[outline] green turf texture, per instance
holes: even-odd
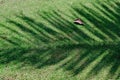
[[[120,1],[118,0],[61,0],[0,0],[0,80],[120,80],[120,45],[119,47],[120,41]],[[76,18],[80,18],[84,23],[84,25],[77,25],[73,23]]]

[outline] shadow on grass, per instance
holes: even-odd
[[[2,64],[6,64],[14,61],[17,62],[24,62],[24,64],[28,64],[33,65],[38,67],[36,68],[41,68],[45,66],[60,63],[59,67],[56,69],[63,68],[73,72],[73,75],[81,74],[85,73],[85,78],[83,79],[87,79],[94,75],[95,75],[99,74],[101,70],[108,68],[109,68],[109,71],[107,75],[105,75],[107,80],[108,79],[118,79],[120,76],[120,53],[119,55],[120,48],[119,43],[120,45],[120,14],[119,16],[120,10],[119,3],[112,2],[110,3],[103,3],[91,4],[93,5],[95,9],[93,9],[87,6],[80,4],[80,8],[82,8],[82,11],[78,8],[74,7],[71,9],[72,16],[71,17],[69,16],[72,20],[79,17],[80,15],[83,19],[85,24],[81,26],[82,25],[76,25],[62,16],[62,15],[66,15],[65,14],[54,11],[51,13],[44,12],[42,13],[38,13],[46,22],[50,24],[50,26],[46,26],[46,25],[40,22],[37,22],[33,19],[23,14],[19,15],[17,15],[17,19],[18,18],[27,24],[28,26],[24,25],[19,22],[9,19],[8,18],[8,23],[13,25],[19,28],[23,33],[28,34],[34,38],[36,42],[30,42],[36,46],[32,46],[26,48],[22,47],[19,47],[20,44],[13,48],[0,49],[0,59],[1,57],[0,63]],[[8,39],[4,38],[4,41],[8,41],[12,44],[18,44],[13,42],[16,40],[12,41]],[[20,34],[19,32],[15,31],[9,27],[8,30],[9,30],[15,33]],[[22,38],[26,38],[24,34],[24,37],[21,33]],[[36,41],[38,41],[38,45],[37,43]],[[29,44],[25,44],[27,45],[29,46]],[[3,39],[3,37],[0,37],[1,38]],[[68,17],[68,15],[65,16]],[[3,26],[3,24],[0,25]]]

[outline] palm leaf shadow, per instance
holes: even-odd
[[[8,24],[13,24],[17,27],[22,31],[26,33],[29,33],[31,36],[42,43],[36,44],[35,45],[37,46],[31,46],[27,48],[17,47],[9,49],[1,49],[0,51],[0,55],[1,59],[0,63],[4,64],[9,63],[13,61],[22,62],[25,64],[37,65],[37,68],[41,68],[45,66],[50,65],[56,64],[65,61],[61,64],[60,64],[59,68],[63,68],[66,70],[72,71],[74,76],[80,73],[81,73],[85,70],[90,66],[92,67],[87,73],[86,78],[88,78],[99,73],[102,69],[111,66],[107,78],[111,78],[110,74],[111,75],[114,76],[115,79],[119,78],[120,74],[120,73],[117,73],[120,67],[120,53],[119,55],[120,47],[119,48],[120,41],[119,43],[120,38],[119,33],[120,29],[119,24],[120,26],[120,14],[119,16],[120,9],[119,5],[120,3],[114,3],[114,5],[117,5],[112,9],[116,9],[114,11],[109,8],[111,6],[107,3],[103,3],[105,4],[93,4],[93,6],[99,11],[96,11],[92,9],[87,6],[80,4],[80,6],[84,9],[80,10],[79,8],[73,7],[71,12],[73,17],[74,15],[77,19],[77,17],[82,16],[86,21],[84,22],[86,26],[77,26],[70,21],[63,17],[62,15],[66,15],[55,11],[51,13],[43,12],[41,16],[40,14],[42,13],[38,13],[43,19],[51,25],[52,26],[48,26],[40,22],[37,22],[33,19],[25,15],[17,15],[17,19],[18,18],[28,24],[30,28],[26,27],[25,25],[10,19],[8,19]],[[9,29],[10,31],[14,31],[10,28]],[[100,11],[103,14],[99,14]],[[7,41],[9,40],[5,39],[3,40]],[[10,43],[14,44],[13,41]],[[94,26],[89,26],[92,24]],[[73,19],[72,16],[71,19]],[[70,57],[69,59],[67,58]]]

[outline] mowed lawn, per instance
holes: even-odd
[[[120,0],[0,0],[0,80],[120,80],[120,23]],[[79,18],[83,21],[84,25],[74,24],[74,20]]]

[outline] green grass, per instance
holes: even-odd
[[[111,1],[107,0],[78,0],[69,0],[71,1],[65,0],[0,0],[0,58],[0,80],[120,80],[120,45],[119,47],[120,41],[120,14],[119,16],[120,10],[120,0],[114,0]],[[72,22],[77,18],[83,19],[84,25],[77,25]]]

